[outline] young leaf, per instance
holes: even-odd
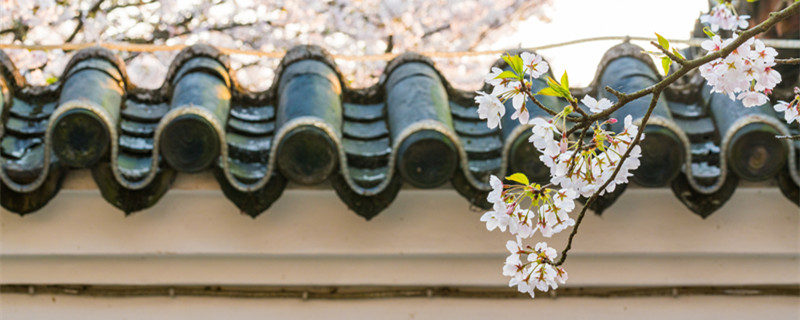
[[[514,181],[528,186],[529,182],[527,176],[522,173],[515,173],[505,178],[510,181]]]
[[[669,50],[669,42],[663,37],[660,34],[656,33],[655,34],[658,40],[658,43],[663,49],[668,50]]]
[[[508,64],[508,65],[512,70],[516,70],[516,68],[514,66],[513,60],[510,58],[512,58],[510,55],[507,54],[501,58]]]
[[[664,71],[665,76],[668,75],[671,63],[671,58],[664,56],[661,60]]]
[[[560,97],[561,95],[553,89],[549,87],[545,87],[536,93],[535,95],[540,95],[553,96]]]
[[[521,58],[517,55],[513,56],[511,56],[507,54],[507,55],[503,57],[504,61],[509,65],[516,74],[521,75],[523,74],[523,62]]]
[[[548,76],[547,82],[548,86],[558,94],[557,96],[567,98],[569,95],[569,91],[564,89],[559,83],[552,78]]]
[[[703,31],[709,38],[713,38],[716,34],[715,33],[711,31],[709,27],[705,27],[704,26]]]
[[[568,91],[569,86],[569,82],[567,72],[565,71],[562,76],[561,79],[561,86]]]
[[[508,79],[506,78],[518,79],[520,78],[517,74],[512,71],[510,71],[506,70],[499,74],[495,79]]]
[[[672,51],[674,55],[683,60],[687,60],[682,55],[677,49],[673,48]]]

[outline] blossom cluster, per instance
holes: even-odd
[[[633,123],[631,115],[627,115],[624,120],[624,128],[622,132],[616,133],[604,130],[602,125],[595,126],[593,135],[590,141],[582,146],[563,137],[556,140],[556,136],[561,134],[554,124],[541,118],[537,118],[530,122],[534,125],[533,134],[529,139],[540,153],[540,160],[550,168],[551,183],[573,191],[582,197],[589,197],[599,190],[599,195],[614,191],[618,184],[628,183],[628,177],[632,176],[631,172],[640,166],[641,146],[632,144],[639,130],[638,126]],[[601,189],[618,169],[618,174],[607,185],[605,189]],[[622,161],[622,156],[631,148],[628,158]],[[615,123],[616,119],[610,119],[603,124]],[[640,139],[644,139],[643,133]]]
[[[733,100],[741,100],[745,107],[759,106],[769,102],[769,95],[777,84],[781,82],[781,75],[772,68],[776,65],[775,58],[778,53],[774,48],[766,46],[761,40],[750,38],[743,43],[724,58],[719,58],[703,65],[699,69],[702,76],[712,88],[710,92],[716,92],[726,94]],[[712,34],[720,29],[734,31],[747,28],[749,24],[747,15],[736,15],[730,3],[724,2],[714,7],[709,14],[701,16],[701,23],[708,24],[713,32],[707,32],[712,38],[701,43],[701,47],[711,54],[719,51],[733,42],[738,37],[734,34],[733,38],[723,39],[720,35]],[[787,116],[787,121],[792,118],[790,110]],[[776,105],[776,109],[781,108]]]
[[[786,122],[790,124],[794,121],[800,123],[800,88],[796,87],[794,89],[795,97],[789,102],[783,101],[779,101],[774,107],[775,111],[780,112],[784,112],[784,117]]]
[[[533,247],[522,244],[521,239],[518,237],[516,241],[508,241],[506,247],[510,253],[505,262],[503,269],[503,275],[510,277],[509,286],[517,286],[518,291],[528,293],[532,298],[535,297],[534,288],[540,291],[547,292],[550,288],[554,289],[558,289],[558,283],[565,284],[568,278],[568,274],[562,267],[554,265],[554,261],[557,256],[556,250],[548,246],[546,242],[539,242]]]
[[[485,80],[493,89],[489,94],[479,91],[475,99],[478,109],[479,118],[486,119],[488,128],[497,128],[506,112],[504,104],[509,99],[515,111],[511,118],[530,126],[532,131],[529,141],[540,153],[540,160],[550,168],[550,182],[545,185],[530,182],[527,176],[521,173],[512,174],[504,179],[517,184],[506,184],[494,175],[490,177],[491,192],[487,195],[487,201],[492,204],[492,210],[485,213],[481,218],[489,231],[497,229],[514,235],[517,240],[507,242],[510,253],[502,273],[511,278],[509,285],[534,297],[534,288],[543,291],[557,288],[557,282],[565,283],[567,277],[565,270],[553,262],[557,252],[543,241],[532,247],[523,245],[522,241],[534,236],[537,232],[547,238],[572,226],[576,223],[568,214],[575,209],[575,200],[580,196],[586,197],[607,192],[613,192],[618,184],[627,183],[632,171],[640,166],[641,148],[633,143],[640,130],[629,114],[625,119],[623,132],[617,133],[605,130],[606,125],[616,123],[615,118],[591,125],[591,138],[570,139],[566,133],[567,119],[577,105],[577,100],[569,94],[568,79],[564,74],[560,84],[551,78],[547,80],[549,86],[535,94],[555,95],[566,99],[571,103],[550,119],[538,117],[531,119],[527,108],[529,99],[534,95],[531,91],[531,82],[547,73],[549,67],[541,56],[523,52],[520,56],[508,56],[504,58],[511,70],[493,68]],[[591,113],[600,113],[612,107],[613,103],[607,99],[598,100],[588,95],[581,100]]]
[[[38,45],[55,45],[67,43],[128,42],[162,45],[187,45],[205,43],[220,47],[271,52],[284,51],[299,44],[317,44],[338,55],[367,55],[411,51],[464,51],[494,39],[493,35],[515,28],[522,17],[545,17],[543,9],[552,1],[484,0],[463,0],[453,4],[447,0],[376,0],[270,1],[264,0],[242,1],[182,0],[143,1],[137,0],[60,1],[50,0],[2,0],[0,6],[0,43]],[[72,53],[59,50],[39,51],[9,50],[12,60],[30,84],[43,85],[57,81]],[[129,68],[138,72],[128,72],[133,83],[144,88],[159,87],[176,51],[138,53],[118,52]],[[243,87],[252,90],[265,90],[273,80],[279,60],[236,55],[229,59],[236,78]],[[338,63],[349,85],[357,87],[372,85],[379,79],[386,61],[344,61]],[[449,79],[473,85],[484,74],[477,68],[466,67],[473,61],[443,61]]]
[[[701,74],[706,80],[708,85],[712,86],[711,92],[725,93],[733,100],[740,99],[745,107],[761,106],[769,101],[767,94],[771,93],[773,88],[781,81],[781,75],[774,69],[777,52],[774,48],[766,46],[761,40],[750,38],[724,58],[718,58],[704,65],[699,68]],[[736,37],[724,40],[718,35],[714,35],[711,39],[702,42],[701,47],[711,53],[717,52],[734,41]]]
[[[716,32],[720,29],[734,31],[737,29],[743,29],[747,28],[749,24],[747,20],[750,16],[746,15],[736,15],[732,9],[730,3],[724,1],[712,8],[710,14],[704,14],[700,16],[700,22],[703,24],[708,24],[713,32]]]
[[[485,222],[489,231],[499,229],[504,232],[508,229],[509,233],[523,239],[533,237],[538,230],[545,237],[549,237],[564,230],[576,222],[567,215],[575,208],[574,201],[579,194],[569,189],[557,189],[539,185],[528,181],[524,174],[518,173],[507,178],[523,183],[519,185],[506,185],[495,176],[490,176],[490,183],[493,188],[486,200],[493,205],[493,210],[485,213],[480,220]]]
[[[519,72],[504,71],[496,67],[492,68],[491,72],[485,77],[485,82],[493,87],[490,94],[478,90],[475,100],[479,106],[478,111],[480,119],[487,119],[488,127],[495,128],[501,125],[501,119],[505,113],[504,102],[510,99],[515,110],[511,116],[511,120],[518,119],[523,124],[529,123],[530,115],[526,101],[525,89],[530,90],[532,79],[536,79],[547,73],[549,69],[549,65],[541,56],[524,51],[517,59],[505,58],[510,65],[514,66],[514,61],[518,61],[521,65],[516,66]],[[523,77],[527,74],[528,78]]]

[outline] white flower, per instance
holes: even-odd
[[[486,223],[487,231],[492,231],[496,228],[498,228],[502,231],[505,232],[509,222],[509,215],[506,214],[505,210],[500,211],[496,210],[486,212],[479,220]]]
[[[549,245],[545,242],[540,242],[535,245],[534,249],[535,251],[540,253],[544,253],[545,257],[551,262],[557,257],[557,252],[554,248],[547,246]]]
[[[556,270],[556,274],[555,279],[561,283],[561,284],[565,284],[568,279],[568,275],[566,271],[562,268],[561,267],[557,267]]]
[[[781,82],[782,78],[780,74],[770,66],[764,66],[760,72],[756,72],[754,77],[756,81],[756,84],[754,88],[757,91],[763,91],[766,89],[772,90],[777,84]]]
[[[754,41],[755,49],[750,52],[750,58],[757,61],[757,65],[760,62],[766,64],[770,64],[774,62],[775,57],[778,53],[774,48],[770,47],[766,47],[764,43],[761,40],[757,39]]]
[[[575,207],[574,201],[578,196],[577,191],[570,189],[561,189],[553,195],[553,201],[555,206],[567,212],[571,212]]]
[[[733,31],[739,29],[743,29],[747,28],[749,24],[746,20],[750,17],[746,15],[737,16],[733,14],[726,4],[722,3],[714,7],[709,14],[701,15],[700,20],[701,23],[710,25],[712,31],[716,32],[720,29]]]
[[[701,47],[711,53],[719,51],[723,46],[721,37],[719,35],[715,35],[709,40],[705,40],[701,43]]]
[[[549,70],[549,65],[544,61],[540,55],[533,54],[528,52],[523,52],[520,56],[527,71],[534,78],[538,78]]]
[[[515,111],[511,116],[511,120],[519,119],[520,123],[524,124],[528,123],[529,119],[529,113],[526,107],[526,99],[525,95],[520,92],[519,86],[517,86],[517,93],[512,96],[512,104],[515,110]]]
[[[555,290],[558,286],[555,281],[556,271],[551,264],[537,264],[534,268],[532,274],[531,281],[531,285],[536,287],[540,291],[547,292],[551,286]]]
[[[765,95],[759,92],[755,91],[746,91],[748,92],[743,92],[738,95],[736,99],[741,99],[745,107],[750,107],[763,105],[769,101],[769,98]]]
[[[509,233],[520,238],[529,238],[534,235],[539,226],[536,223],[537,214],[533,211],[526,209],[522,209],[516,206],[510,214],[510,218],[508,223]]]
[[[504,71],[501,69],[496,67],[492,67],[490,73],[485,76],[484,81],[488,84],[492,85],[493,86],[497,86],[501,84],[503,80],[504,79],[497,79],[497,77]]]
[[[481,222],[485,222],[488,231],[492,231],[496,228],[498,228],[505,233],[510,221],[510,216],[507,211],[505,204],[501,201],[493,203],[493,211],[489,211],[484,214],[480,219]]]
[[[533,143],[534,145],[541,153],[552,156],[558,154],[561,148],[560,147],[555,139],[555,135],[560,133],[554,124],[542,118],[537,117],[529,121],[528,124],[532,125],[532,134],[529,138],[529,142]]]
[[[495,175],[490,175],[490,186],[492,187],[492,191],[487,195],[487,201],[491,203],[500,202],[504,200],[502,195],[504,186],[501,180]]]
[[[478,109],[479,119],[487,119],[487,126],[492,129],[501,126],[501,119],[505,112],[505,107],[496,96],[489,95],[481,91],[477,91],[478,95],[475,98],[476,103],[478,103]]]
[[[785,121],[790,124],[794,121],[800,122],[800,103],[797,103],[797,99],[791,104],[784,101],[778,101],[778,104],[774,105],[775,111],[780,112],[784,112]]]
[[[562,231],[571,226],[575,226],[575,221],[568,216],[566,211],[554,206],[552,207],[548,206],[546,210],[543,212],[545,216],[544,219],[547,224],[547,229],[553,234],[558,233]]]
[[[510,254],[507,258],[503,268],[503,276],[513,276],[518,273],[522,270],[522,263],[519,254]]]
[[[589,108],[592,113],[598,113],[611,107],[614,104],[609,100],[602,97],[599,101],[589,95],[585,95],[585,97],[580,101],[584,104]]]

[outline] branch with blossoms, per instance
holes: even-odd
[[[722,2],[700,20],[712,26],[706,31],[711,39],[701,43],[709,54],[689,61],[657,33],[658,42],[652,42],[661,58],[665,76],[661,81],[636,92],[624,93],[608,87],[604,89],[616,97],[616,103],[604,98],[599,100],[587,95],[580,100],[588,111],[582,109],[570,91],[567,72],[557,81],[549,76],[546,80],[547,87],[532,93],[532,81],[548,73],[549,65],[538,55],[526,52],[519,55],[503,57],[510,70],[492,69],[485,80],[492,88],[491,93],[478,91],[475,98],[480,119],[486,119],[489,128],[499,127],[506,111],[504,103],[510,99],[515,112],[509,117],[531,126],[532,134],[529,140],[540,153],[540,159],[550,170],[550,183],[542,185],[532,182],[523,173],[515,173],[505,178],[511,185],[494,176],[490,177],[491,191],[487,198],[493,207],[480,218],[490,232],[497,229],[515,236],[516,240],[508,241],[507,248],[510,253],[503,268],[503,275],[510,277],[509,285],[534,297],[534,290],[546,291],[566,282],[568,273],[562,268],[587,210],[597,198],[614,191],[618,185],[627,183],[632,171],[640,167],[641,143],[645,132],[638,127],[646,126],[659,98],[667,87],[691,71],[698,68],[713,92],[726,94],[733,100],[741,100],[745,107],[763,105],[769,101],[768,95],[781,79],[780,74],[772,68],[778,63],[795,63],[795,59],[775,59],[777,51],[754,38],[780,21],[800,12],[800,2],[796,2],[779,12],[772,13],[768,19],[753,28],[739,32],[727,40],[714,33],[720,29],[734,31],[747,26],[747,16],[738,16],[728,2]],[[618,121],[607,117],[632,101],[651,94],[649,106],[638,126],[633,123],[631,114],[624,117],[624,131],[617,133],[605,130],[606,125]],[[572,227],[567,243],[560,255],[544,241],[532,247],[522,242],[538,233],[546,238]],[[789,102],[780,101],[774,107],[777,112],[784,112],[786,122],[800,121],[800,89],[795,88],[795,98]],[[569,104],[559,110],[546,106],[536,98],[540,95],[555,96],[566,100]],[[569,215],[575,208],[574,201],[580,196],[588,198],[574,221]],[[529,102],[549,115],[549,119],[538,117],[530,120]],[[669,73],[673,61],[677,63],[678,69]],[[795,135],[783,139],[800,139]],[[570,139],[577,133],[577,139]]]

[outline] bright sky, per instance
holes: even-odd
[[[654,37],[656,32],[669,39],[689,39],[698,15],[708,10],[708,0],[678,0],[662,1],[640,0],[554,0],[551,8],[547,9],[551,22],[547,23],[532,19],[522,22],[518,32],[499,39],[496,43],[481,49],[528,47],[543,45],[583,38],[602,36],[631,36]],[[619,43],[619,41],[600,41],[538,51],[550,62],[555,75],[559,76],[567,69],[571,86],[587,86],[593,78],[598,63],[607,49]],[[655,50],[653,46],[646,42],[632,42],[648,50]]]

